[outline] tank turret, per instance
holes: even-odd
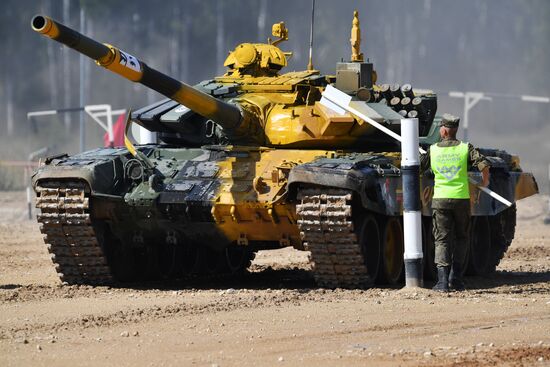
[[[174,103],[163,103],[138,110],[132,116],[133,120],[150,130],[159,132],[159,138],[165,142],[182,146],[212,144],[248,145],[273,147],[332,148],[336,146],[343,148],[397,149],[395,142],[375,129],[369,124],[350,114],[339,116],[319,104],[321,93],[328,84],[335,83],[336,87],[352,95],[363,103],[362,110],[367,116],[387,125],[389,129],[399,132],[401,117],[412,109],[400,103],[393,104],[375,85],[376,75],[372,63],[363,60],[363,54],[359,51],[360,35],[358,16],[355,12],[351,36],[352,54],[351,61],[337,63],[336,76],[321,75],[318,70],[310,70],[281,73],[292,53],[281,50],[278,45],[289,38],[289,33],[284,22],[275,23],[271,29],[275,40],[268,39],[266,43],[242,43],[230,52],[224,64],[228,69],[224,75],[204,81],[193,87],[172,78],[154,69],[135,57],[111,45],[97,42],[45,16],[39,15],[33,18],[32,26],[35,31],[66,45],[91,58],[98,64],[132,81],[140,83],[172,99]],[[428,132],[433,120],[433,115],[425,113],[420,116],[421,132]],[[418,97],[422,108],[431,95],[414,94],[411,89],[411,96]],[[205,119],[196,118],[197,113]]]
[[[284,52],[276,46],[283,41],[288,40],[288,32],[283,21],[273,25],[272,30],[272,35],[280,38],[274,41],[268,40],[268,44],[264,44],[258,43],[254,44],[250,43],[243,43],[239,45],[232,51],[224,62],[224,66],[230,68],[226,76],[241,76],[245,75],[256,76],[277,76],[279,71],[287,65],[287,57],[291,56],[291,52]]]
[[[96,61],[97,64],[131,81],[140,83],[152,89],[185,106],[199,114],[214,121],[223,127],[225,131],[231,135],[246,136],[252,140],[262,141],[264,137],[249,135],[249,128],[252,121],[247,110],[241,108],[234,104],[225,102],[162,73],[150,67],[144,62],[112,45],[100,43],[46,16],[38,15],[32,19],[32,26],[33,30],[67,46],[72,48]]]

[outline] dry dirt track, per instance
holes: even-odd
[[[414,366],[493,366],[550,366],[550,227],[542,224],[547,198],[539,196],[520,203],[518,227],[514,243],[495,275],[491,279],[468,278],[469,291],[441,296],[427,290],[377,289],[362,291],[315,289],[309,274],[306,254],[286,249],[259,254],[250,273],[242,278],[220,281],[162,284],[138,284],[125,288],[60,286],[58,282],[36,224],[25,220],[24,197],[21,193],[0,193],[0,366],[23,365],[95,366],[100,365],[134,366],[138,365],[167,366],[256,366],[335,366]]]

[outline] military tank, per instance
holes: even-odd
[[[396,284],[403,279],[402,199],[399,143],[350,113],[341,115],[320,104],[321,92],[331,84],[361,102],[365,114],[398,134],[403,116],[418,118],[421,144],[425,146],[438,141],[437,95],[429,90],[414,89],[408,84],[378,84],[373,64],[365,60],[360,50],[359,18],[355,12],[351,35],[352,56],[350,62],[338,62],[335,75],[323,75],[315,69],[282,73],[290,54],[278,46],[289,37],[283,21],[272,26],[274,41],[239,44],[226,58],[227,73],[191,86],[155,70],[137,58],[113,46],[99,43],[41,14],[32,19],[32,29],[95,60],[97,64],[165,95],[167,99],[132,112],[127,125],[134,123],[157,133],[159,144],[136,145],[126,136],[126,148],[100,148],[71,156],[65,154],[49,157],[32,177],[42,232],[61,281],[71,284],[93,284],[240,273],[248,267],[256,251],[290,246],[309,251],[314,278],[320,287],[366,288],[376,284]],[[473,275],[493,272],[514,237],[515,207],[508,208],[471,186],[472,239],[467,270]],[[533,175],[521,170],[518,157],[494,148],[482,151],[492,162],[490,188],[513,202],[538,192]],[[426,278],[434,275],[430,204],[434,180],[427,174],[421,178],[425,265]]]

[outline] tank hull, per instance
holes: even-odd
[[[138,147],[154,165],[159,175],[147,179],[139,162],[125,149],[98,149],[70,157],[64,156],[48,160],[33,176],[43,233],[54,263],[61,279],[69,283],[107,283],[118,281],[181,277],[191,274],[225,274],[243,271],[249,264],[255,251],[291,246],[297,249],[311,251],[315,277],[320,285],[331,287],[367,287],[377,282],[399,282],[402,270],[401,230],[402,200],[398,153],[348,153],[318,150],[289,150],[253,147],[215,146],[199,148],[171,148],[164,145]],[[502,164],[493,166],[491,187],[513,202],[538,191],[532,175],[509,169],[509,164],[502,159]],[[494,230],[502,221],[494,219],[508,212],[497,202],[472,187],[471,203],[473,218],[485,218],[493,226],[493,237],[502,232]],[[430,246],[431,192],[433,181],[425,175],[422,179],[422,196],[427,274],[433,266],[433,250]],[[494,268],[511,241],[509,232],[506,238],[495,239],[500,249],[487,260],[479,261],[473,272],[482,273]],[[505,214],[508,223],[516,217]],[[505,152],[487,151],[502,156]]]

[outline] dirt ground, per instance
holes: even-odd
[[[548,197],[539,196],[519,202],[516,238],[495,274],[489,278],[467,278],[468,291],[443,295],[424,289],[375,288],[366,291],[316,289],[308,271],[307,253],[286,249],[259,253],[249,273],[239,279],[163,284],[137,284],[122,288],[60,285],[36,224],[26,219],[24,193],[0,193],[0,366],[25,365],[87,366],[104,365],[133,366],[254,366],[259,365],[296,366],[396,366],[550,366],[550,225],[543,225]]]

